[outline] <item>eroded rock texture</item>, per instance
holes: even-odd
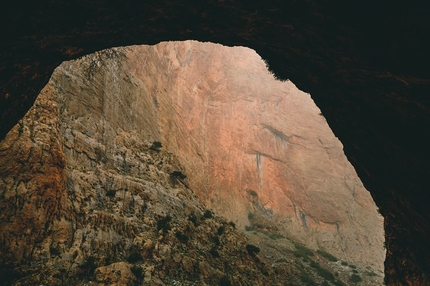
[[[209,206],[242,228],[249,223],[249,213],[261,218],[257,227],[287,233],[305,242],[314,249],[323,249],[340,257],[381,270],[384,258],[382,220],[372,200],[343,154],[342,148],[308,94],[301,92],[290,82],[275,81],[255,51],[242,47],[228,48],[217,45],[190,41],[162,43],[158,45],[110,49],[73,61],[63,63],[55,72],[33,107],[1,144],[1,170],[3,194],[1,220],[2,263],[8,271],[33,283],[39,279],[48,283],[92,279],[101,283],[112,280],[112,273],[119,269],[124,276],[117,277],[119,284],[141,279],[129,273],[133,265],[125,263],[136,250],[141,257],[153,259],[142,266],[145,278],[157,283],[177,277],[167,268],[182,261],[186,270],[181,278],[220,279],[228,272],[238,281],[252,279],[242,273],[260,266],[245,256],[234,262],[245,266],[234,273],[217,265],[219,273],[213,275],[209,261],[207,267],[194,261],[211,248],[205,244],[185,260],[174,256],[176,252],[170,249],[175,241],[174,235],[192,227],[186,218],[193,214],[202,215],[205,207],[190,193],[189,187]],[[156,227],[167,215],[171,216],[177,229],[164,239]],[[245,243],[238,233],[232,232],[230,241],[235,247],[226,242],[224,253],[242,251]],[[202,227],[189,239],[204,240],[224,223],[218,219],[213,226]],[[160,141],[163,151],[150,144]],[[261,268],[253,279],[261,281]]]
[[[253,211],[263,214],[276,222],[277,227],[285,230],[316,248],[325,249],[349,260],[371,264],[381,269],[384,258],[382,220],[369,194],[364,188],[343,153],[342,145],[332,133],[320,111],[307,94],[301,92],[290,82],[277,82],[267,71],[264,63],[254,51],[240,47],[228,48],[217,45],[194,42],[176,43],[161,43],[153,47],[134,47],[127,52],[130,73],[141,82],[146,93],[154,104],[147,112],[156,117],[162,142],[167,149],[176,154],[189,175],[190,185],[202,200],[225,216],[236,221],[242,227],[248,224],[248,213]]]
[[[250,280],[257,285],[266,285],[267,280],[276,284],[282,281],[269,267],[254,254],[248,254],[246,238],[235,229],[235,225],[213,215],[195,196],[187,186],[183,171],[174,155],[152,145],[147,139],[159,137],[154,117],[144,116],[152,111],[145,107],[145,98],[150,103],[147,107],[152,108],[152,101],[145,97],[141,84],[123,72],[118,51],[112,50],[74,62],[67,62],[58,68],[51,81],[42,91],[35,104],[21,121],[8,134],[0,146],[1,174],[0,257],[2,285],[175,285],[179,281],[184,285],[219,285],[222,281],[236,285],[247,285]],[[128,88],[121,91],[119,82],[127,83]]]
[[[283,78],[292,80],[300,89],[310,93],[323,113],[333,131],[343,144],[346,154],[365,186],[371,193],[385,219],[387,258],[385,263],[386,281],[388,285],[428,285],[430,280],[430,223],[428,180],[430,173],[430,137],[426,135],[430,125],[430,102],[427,96],[430,90],[429,69],[430,61],[428,36],[430,32],[428,2],[421,0],[403,1],[369,0],[356,1],[322,0],[243,1],[239,0],[213,1],[183,1],[161,0],[154,2],[131,0],[124,1],[82,0],[32,1],[5,1],[0,17],[2,36],[0,47],[0,139],[25,115],[49,79],[53,71],[61,62],[110,47],[138,44],[155,44],[161,41],[191,39],[251,47],[269,62],[271,69]]]

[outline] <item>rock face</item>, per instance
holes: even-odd
[[[247,214],[257,212],[276,223],[276,227],[299,239],[314,248],[320,248],[352,261],[366,263],[382,269],[385,253],[383,246],[383,222],[369,194],[363,186],[343,153],[342,145],[333,134],[309,95],[298,90],[293,83],[276,81],[267,71],[264,63],[254,51],[240,47],[228,48],[217,45],[189,41],[178,43],[162,43],[153,47],[134,47],[127,51],[128,65],[132,76],[144,85],[144,90],[154,103],[150,110],[157,121],[163,145],[171,152],[177,155],[189,178],[190,186],[205,203],[222,215],[237,222],[242,227],[249,224]]]
[[[0,235],[0,269],[1,285],[177,285],[218,285],[223,282],[235,285],[247,285],[248,281],[254,281],[256,285],[264,285],[268,281],[274,285],[285,285],[258,256],[247,251],[248,244],[244,235],[237,231],[234,224],[212,214],[197,198],[188,187],[184,172],[174,155],[145,140],[145,136],[157,137],[156,123],[145,117],[144,101],[136,105],[125,97],[119,102],[122,95],[112,88],[118,81],[129,81],[129,94],[144,99],[141,89],[137,89],[133,79],[120,71],[121,63],[114,60],[122,57],[113,50],[72,63],[68,62],[59,68],[27,114],[0,143],[0,188],[1,192]],[[99,68],[99,76],[93,76],[93,68]],[[95,91],[101,92],[106,96],[98,96]]]
[[[430,194],[427,187],[430,174],[430,136],[426,136],[430,125],[430,75],[429,71],[430,60],[428,35],[430,26],[426,1],[360,1],[354,4],[336,0],[276,1],[253,1],[252,5],[239,0],[219,1],[207,1],[203,4],[187,1],[160,0],[155,2],[137,1],[122,3],[115,1],[50,1],[38,2],[25,0],[17,2],[9,2],[6,9],[0,9],[2,36],[0,58],[0,139],[4,137],[29,109],[57,66],[66,61],[107,48],[137,44],[155,44],[161,41],[193,39],[221,43],[229,46],[238,45],[254,48],[268,63],[273,72],[284,79],[291,79],[300,89],[309,92],[323,113],[333,131],[343,144],[345,153],[378,206],[385,219],[387,253],[385,272],[387,285],[430,285]]]
[[[136,250],[141,258],[163,259],[163,268],[156,271],[151,268],[155,264],[141,264],[142,278],[158,284],[164,276],[174,277],[166,265],[181,265],[194,275],[193,269],[199,269],[202,279],[221,279],[225,273],[209,261],[197,263],[197,254],[185,258],[169,248],[175,234],[193,226],[184,219],[192,214],[203,215],[204,207],[192,194],[190,189],[209,207],[243,228],[251,223],[261,229],[270,229],[293,236],[315,249],[319,248],[346,259],[381,269],[384,258],[382,220],[372,200],[343,154],[341,145],[308,95],[296,89],[293,83],[276,81],[267,71],[264,63],[254,51],[241,47],[229,48],[189,41],[178,43],[172,42],[151,46],[110,49],[70,62],[63,63],[56,71],[31,110],[0,144],[2,202],[1,223],[2,264],[7,266],[4,271],[14,270],[19,262],[34,258],[34,263],[44,264],[56,273],[48,273],[57,280],[71,279],[71,273],[84,273],[89,269],[94,270],[95,280],[101,283],[114,280],[120,285],[138,278],[124,262],[110,261],[109,255],[127,260]],[[224,252],[242,251],[246,244],[236,232],[227,244]],[[168,216],[174,217],[172,224],[177,227],[163,243],[164,231],[157,224]],[[244,256],[242,262],[250,269],[261,269],[255,261]],[[218,220],[203,226],[212,231],[227,223]],[[209,241],[200,231],[190,239]],[[23,273],[37,281],[30,266]],[[151,146],[152,142],[162,142],[163,150]],[[264,281],[260,270],[254,281]],[[112,276],[119,268],[121,276]],[[208,250],[210,246],[203,243],[202,249]]]

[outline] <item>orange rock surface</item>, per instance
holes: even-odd
[[[276,223],[278,228],[316,248],[321,248],[341,257],[360,262],[369,263],[382,269],[385,252],[383,248],[383,221],[369,193],[363,186],[344,154],[342,145],[332,132],[310,96],[296,88],[293,83],[276,81],[266,69],[265,64],[255,51],[242,47],[224,47],[220,45],[190,41],[161,43],[153,47],[144,46],[130,48],[127,53],[127,65],[135,79],[142,84],[146,96],[150,97],[154,105],[149,111],[156,118],[162,143],[171,152],[177,155],[188,176],[191,188],[208,205],[221,214],[235,221],[242,227],[248,224],[248,212],[260,212]]]
[[[216,44],[189,41],[161,43],[155,46],[137,46],[106,50],[75,61],[67,62],[58,67],[36,103],[19,125],[14,128],[0,144],[0,171],[3,194],[0,230],[1,240],[8,250],[3,253],[3,260],[17,261],[35,254],[49,256],[49,252],[67,252],[70,261],[82,264],[83,257],[95,249],[107,251],[118,241],[118,236],[128,237],[123,241],[133,241],[134,233],[142,231],[141,220],[122,217],[136,204],[144,204],[136,196],[141,189],[159,190],[157,184],[168,186],[168,173],[178,169],[187,176],[187,184],[201,200],[219,214],[235,222],[241,229],[250,224],[249,213],[263,218],[264,224],[260,226],[297,238],[313,249],[322,249],[337,256],[382,270],[385,253],[383,246],[383,222],[370,195],[365,189],[343,153],[342,145],[333,134],[309,95],[298,90],[293,83],[276,81],[266,69],[265,64],[254,51],[243,47],[225,47]],[[161,141],[163,149],[178,158],[181,168],[169,160],[154,159],[140,150],[148,148],[144,142]],[[104,195],[111,187],[125,200],[111,203]],[[153,205],[154,214],[165,214],[162,205]],[[38,243],[46,246],[29,250],[28,246]]]

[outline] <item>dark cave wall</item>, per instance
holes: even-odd
[[[45,1],[35,3],[29,1],[11,2],[0,13],[0,25],[2,33],[0,48],[0,139],[24,115],[41,89],[47,82],[54,68],[62,62],[108,47],[136,44],[154,44],[161,41],[191,39],[221,43],[229,46],[240,45],[255,49],[267,62],[272,71],[280,78],[289,79],[301,89],[311,94],[336,135],[343,143],[346,154],[385,217],[386,242],[388,250],[386,262],[386,280],[388,285],[425,285],[430,282],[430,210],[428,206],[430,199],[427,180],[430,176],[430,141],[427,135],[430,124],[430,74],[426,68],[430,63],[426,39],[430,29],[424,2],[412,1],[407,3],[382,1],[353,1],[347,4],[337,1],[256,1],[252,4],[242,1],[184,1],[180,3],[166,0],[144,5],[137,1]]]

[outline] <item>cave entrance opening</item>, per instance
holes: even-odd
[[[142,202],[142,197],[122,202],[118,209],[114,202],[121,194],[124,199],[135,183],[162,186],[178,196],[186,194],[185,189],[191,189],[204,204],[244,233],[253,246],[260,244],[261,248],[247,247],[251,256],[259,252],[273,265],[281,267],[291,257],[299,274],[301,265],[319,277],[317,282],[367,279],[373,285],[382,284],[385,253],[383,220],[372,199],[344,154],[342,144],[335,136],[309,94],[302,92],[290,81],[279,81],[268,70],[264,61],[255,51],[245,47],[226,47],[218,44],[186,41],[181,42],[163,42],[153,46],[133,46],[107,49],[61,64],[54,72],[48,84],[40,94],[34,106],[42,112],[29,111],[28,118],[23,119],[13,134],[21,138],[23,134],[32,142],[21,146],[40,145],[40,150],[56,143],[65,161],[52,167],[58,171],[65,165],[65,193],[87,192],[88,196],[75,209],[86,209],[88,217],[104,212],[99,205],[122,211],[115,214],[136,218],[134,206],[142,204],[138,212],[154,212],[157,207]],[[219,227],[213,242],[217,248],[226,229]],[[169,221],[161,221],[158,231],[168,231]],[[201,213],[204,219],[213,218],[210,210]],[[183,243],[188,241],[182,232],[177,237]],[[194,223],[197,218],[190,214],[187,219]],[[96,178],[93,185],[89,184],[90,178]],[[50,184],[43,184],[45,189],[51,189]]]
[[[95,92],[105,103],[104,112],[122,128],[136,130],[147,139],[162,142],[163,148],[176,155],[187,173],[189,185],[203,202],[218,213],[233,221],[242,229],[251,229],[280,233],[294,237],[309,247],[322,250],[356,263],[364,263],[382,272],[385,257],[383,219],[369,193],[363,186],[354,169],[344,154],[342,145],[331,130],[321,112],[309,94],[301,91],[289,80],[283,81],[277,80],[267,67],[264,61],[254,50],[244,47],[226,47],[219,44],[185,41],[181,42],[163,42],[153,46],[138,46],[110,49],[84,57],[88,77],[103,83]],[[116,118],[119,113],[122,117],[120,124]]]

